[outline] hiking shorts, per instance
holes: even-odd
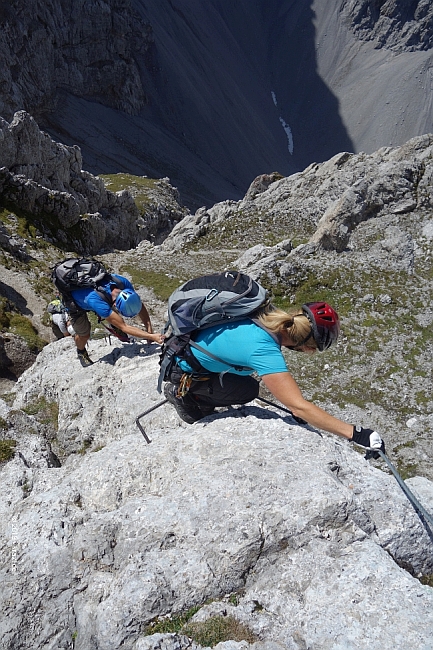
[[[91,325],[86,312],[82,310],[78,312],[69,312],[69,319],[72,326],[75,334],[83,337],[90,336],[91,330]]]
[[[202,403],[208,406],[228,406],[236,404],[245,404],[252,401],[258,397],[259,391],[259,382],[251,376],[239,375],[231,373],[225,373],[222,378],[222,386],[220,380],[220,374],[214,373],[208,373],[208,379],[201,381],[193,381],[188,392],[195,397],[199,404]],[[171,373],[170,377],[170,381],[175,384],[179,384],[183,372],[176,366]]]

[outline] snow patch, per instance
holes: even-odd
[[[279,120],[286,134],[288,142],[288,149],[290,154],[293,155],[294,148],[294,144],[292,131],[289,125],[280,115]],[[278,108],[277,100],[275,92],[271,90],[271,94],[274,105]]]

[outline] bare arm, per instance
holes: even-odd
[[[164,335],[157,333],[155,334],[151,331],[144,331],[143,329],[133,326],[127,325],[123,319],[120,315],[113,311],[106,319],[107,321],[126,334],[137,338],[141,338],[159,343],[162,343],[164,340]],[[142,311],[141,309],[140,314],[141,318]]]
[[[306,421],[313,426],[352,440],[353,430],[353,425],[344,422],[334,417],[316,405],[304,399],[296,382],[289,372],[283,372],[264,375],[262,379],[265,385],[279,401],[292,411],[294,415]]]

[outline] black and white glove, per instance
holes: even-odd
[[[372,458],[376,459],[380,457],[380,454],[376,450],[380,450],[385,454],[385,445],[379,434],[375,431],[371,429],[363,428],[358,425],[353,427],[353,434],[352,441],[368,450],[366,458]]]

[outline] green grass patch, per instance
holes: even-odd
[[[411,440],[396,446],[396,447],[393,448],[393,452],[396,453],[401,450],[407,448],[413,448],[416,446],[416,442],[413,440]]]
[[[78,451],[77,453],[83,455],[88,451],[92,444],[90,440],[84,440],[82,446]]]
[[[418,472],[418,468],[417,464],[413,463],[406,463],[402,460],[398,458],[397,463],[397,469],[400,475],[403,480],[417,476]]]
[[[251,643],[257,642],[257,636],[247,627],[231,616],[215,616],[203,622],[195,623],[189,623],[182,629],[182,633],[185,634],[198,644],[204,647],[213,647],[222,642],[232,640],[237,642],[244,641]]]
[[[246,641],[253,644],[258,638],[251,630],[231,616],[215,616],[210,618],[203,622],[193,623],[190,620],[201,607],[195,606],[183,613],[176,614],[166,618],[158,619],[149,625],[146,630],[146,635],[156,634],[179,633],[183,634],[189,637],[198,644],[205,647],[213,647],[219,643],[230,640],[237,641]]]
[[[12,459],[15,453],[16,441],[11,439],[4,440],[0,440],[0,462],[6,462]]]
[[[38,421],[43,424],[51,424],[57,431],[58,427],[58,420],[59,408],[57,402],[48,401],[44,396],[32,402],[22,409],[26,414],[35,416]]]
[[[194,615],[201,608],[198,606],[194,606],[185,612],[172,615],[170,617],[162,618],[156,620],[147,626],[146,631],[146,635],[150,635],[158,633],[162,634],[167,633],[176,633],[181,631],[183,627]]]
[[[36,293],[48,301],[52,300],[54,297],[53,293],[54,289],[53,283],[48,276],[42,275],[38,279],[33,281],[32,285]]]
[[[121,273],[128,273],[132,279],[133,285],[137,287],[141,285],[152,289],[155,293],[156,297],[163,301],[167,301],[172,292],[184,282],[187,281],[173,276],[169,277],[163,273],[156,272],[152,271],[140,270],[131,265],[126,265],[121,268]]]
[[[9,317],[9,331],[24,339],[31,351],[37,353],[41,351],[48,342],[43,339],[38,335],[37,331],[29,319],[19,314],[11,313]]]
[[[8,405],[12,405],[14,401],[16,396],[15,393],[11,392],[7,392],[9,393],[4,393],[0,395],[1,399],[7,403]]]
[[[38,353],[48,342],[43,339],[39,336],[37,331],[29,319],[16,311],[15,307],[10,301],[3,297],[0,297],[0,329],[6,332],[10,332],[24,339],[29,348],[33,352]]]
[[[149,194],[149,190],[154,190],[159,179],[150,179],[150,178],[123,173],[117,173],[115,174],[99,174],[99,178],[103,180],[105,185],[108,190],[115,193],[124,190],[128,190],[132,195],[137,208],[141,211],[145,210],[153,201]]]

